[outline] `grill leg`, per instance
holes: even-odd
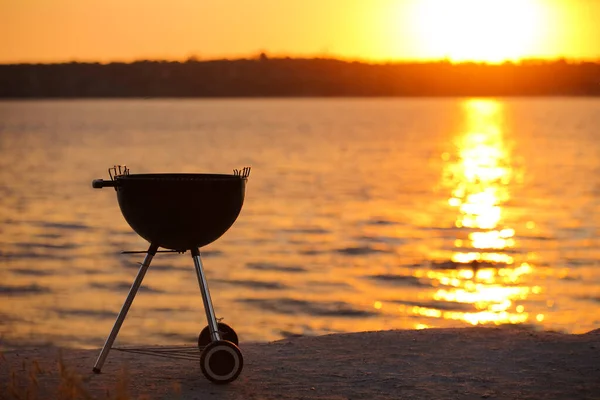
[[[158,246],[151,244],[148,250],[144,260],[140,267],[137,275],[132,285],[125,301],[118,315],[114,325],[104,345],[93,369],[93,373],[100,373],[101,369],[116,338],[124,320],[133,301],[140,286],[152,259],[158,250]]]
[[[199,249],[196,248],[191,250],[192,255],[202,296],[210,333],[211,337],[211,341],[216,341],[221,340],[221,336],[218,330],[218,325],[211,299],[207,281],[203,270],[203,266],[200,255]]]

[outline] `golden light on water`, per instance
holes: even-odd
[[[473,325],[490,323],[499,324],[512,324],[523,323],[532,318],[542,322],[543,316],[530,317],[524,305],[518,303],[542,289],[523,285],[523,278],[533,272],[533,267],[527,263],[517,264],[510,250],[515,246],[516,229],[505,225],[503,220],[505,205],[509,199],[514,173],[511,163],[511,155],[502,130],[503,111],[501,103],[491,100],[471,100],[463,103],[466,117],[465,131],[455,139],[456,150],[454,154],[444,153],[441,158],[445,161],[444,186],[450,188],[449,209],[456,212],[455,226],[458,236],[453,242],[454,250],[449,257],[455,268],[428,271],[426,275],[437,289],[432,296],[435,302],[461,305],[468,310],[472,305],[472,311],[457,311],[418,306],[413,307],[410,311],[419,316],[466,322]]]
[[[514,245],[515,229],[501,226],[502,206],[509,198],[509,186],[513,174],[510,163],[510,154],[504,142],[501,128],[502,118],[502,109],[500,103],[492,101],[472,100],[464,104],[467,117],[467,132],[456,140],[458,151],[456,160],[447,165],[446,184],[454,188],[448,202],[450,206],[456,208],[458,212],[455,224],[457,228],[469,228],[475,230],[468,234],[469,248],[479,251],[456,251],[453,256],[453,262],[466,263],[481,261],[512,264],[512,257],[500,251],[484,251],[489,249],[504,250]]]
[[[136,133],[149,126],[148,115],[156,115],[157,127],[134,155],[139,169],[189,171],[197,158],[191,149],[201,133],[181,126],[181,114],[191,126],[204,126],[207,115],[229,133],[213,137],[216,151],[208,152],[203,166],[221,165],[223,153],[244,161],[252,152],[279,168],[265,168],[248,187],[248,202],[233,229],[206,252],[207,271],[217,311],[247,341],[276,340],[288,336],[410,328],[423,329],[489,324],[530,324],[542,329],[582,333],[598,328],[600,283],[596,234],[598,226],[597,193],[592,193],[597,149],[592,124],[578,129],[578,121],[594,121],[598,104],[587,100],[436,100],[412,103],[403,99],[318,102],[212,102],[202,101],[118,102],[8,104],[7,115],[13,116],[1,153],[8,169],[1,171],[12,185],[4,198],[0,279],[0,336],[14,343],[44,341],[66,347],[100,347],[111,327],[135,275],[141,257],[119,255],[120,250],[137,250],[144,244],[121,217],[114,195],[89,189],[90,170],[75,167],[91,162],[102,172],[106,157],[118,142],[142,144]],[[177,345],[192,342],[204,325],[202,301],[189,257],[161,255],[153,265],[119,337],[124,343],[140,345]],[[83,149],[80,136],[59,128],[83,126],[82,137],[99,139],[98,149]],[[248,145],[238,143],[238,133],[228,131],[232,117],[248,128]],[[291,130],[283,142],[272,143],[284,125]],[[47,168],[58,158],[69,168]],[[296,128],[306,120],[313,121],[308,132]],[[106,129],[106,135],[97,135],[97,129]],[[181,131],[175,142],[171,133]],[[173,145],[172,152],[159,151]]]

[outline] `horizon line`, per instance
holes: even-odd
[[[244,56],[229,56],[209,58],[203,58],[195,54],[190,55],[185,58],[135,58],[127,60],[112,59],[108,61],[73,59],[58,61],[18,61],[0,62],[0,66],[21,65],[54,65],[77,64],[98,64],[102,65],[119,64],[132,64],[144,62],[173,63],[178,63],[227,61],[270,60],[321,60],[338,61],[348,63],[358,63],[371,65],[410,64],[443,64],[460,65],[469,64],[497,66],[508,64],[518,65],[535,63],[542,64],[548,64],[560,62],[566,62],[567,64],[600,63],[600,55],[596,58],[580,57],[536,57],[513,59],[508,59],[500,61],[470,60],[463,60],[455,61],[450,58],[412,59],[404,59],[374,60],[322,54],[308,55],[270,55],[266,52],[259,52]]]

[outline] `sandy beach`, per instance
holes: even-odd
[[[10,399],[24,398],[35,399],[79,398],[110,399],[411,399],[600,399],[600,329],[579,336],[505,328],[464,328],[370,332],[309,337],[297,337],[269,343],[244,343],[240,345],[244,355],[244,370],[236,382],[222,386],[212,384],[203,377],[197,362],[112,351],[100,375],[93,374],[91,370],[99,350],[75,350],[50,347],[18,349],[4,352],[0,361],[0,397]]]

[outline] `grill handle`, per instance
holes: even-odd
[[[92,181],[92,187],[96,189],[100,189],[106,187],[117,187],[118,185],[117,181],[115,180],[110,180],[96,179]]]

